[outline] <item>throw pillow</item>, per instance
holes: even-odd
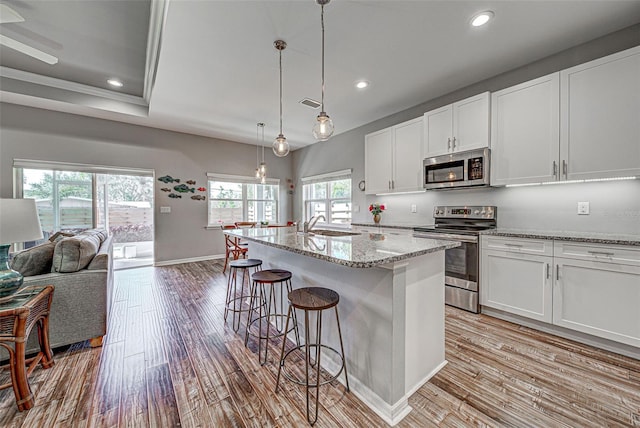
[[[55,245],[51,270],[53,272],[59,272],[68,273],[78,271],[87,267],[96,254],[102,241],[102,236],[97,232],[92,234],[80,234],[59,240]]]
[[[51,271],[53,255],[56,244],[55,242],[46,242],[46,243],[18,252],[14,254],[11,263],[11,268],[19,272],[24,276],[30,276],[48,273]]]

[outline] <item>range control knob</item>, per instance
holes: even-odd
[[[480,213],[480,211],[479,210],[475,210],[474,213],[474,215],[479,215]]]

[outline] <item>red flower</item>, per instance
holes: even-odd
[[[385,205],[380,205],[380,209],[383,210],[385,210]]]
[[[369,207],[369,211],[372,211],[373,209],[373,205],[370,205]]]

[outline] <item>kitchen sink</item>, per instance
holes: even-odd
[[[336,230],[318,229],[314,229],[309,232],[309,234],[325,236],[336,237],[349,236],[360,235],[360,233],[356,232],[342,231]]]

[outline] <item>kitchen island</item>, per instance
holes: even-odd
[[[351,391],[355,394],[388,423],[394,425],[411,411],[407,399],[446,364],[444,352],[444,250],[458,246],[457,242],[435,240],[380,233],[360,233],[343,236],[332,236],[296,233],[294,228],[266,229],[231,229],[224,232],[240,236],[249,241],[249,257],[262,259],[263,269],[278,268],[292,271],[293,288],[310,287],[324,287],[332,289],[340,294],[339,310]],[[322,342],[332,347],[339,347],[335,318],[328,316],[324,320]],[[323,356],[323,366],[333,373],[339,364],[339,360]]]

